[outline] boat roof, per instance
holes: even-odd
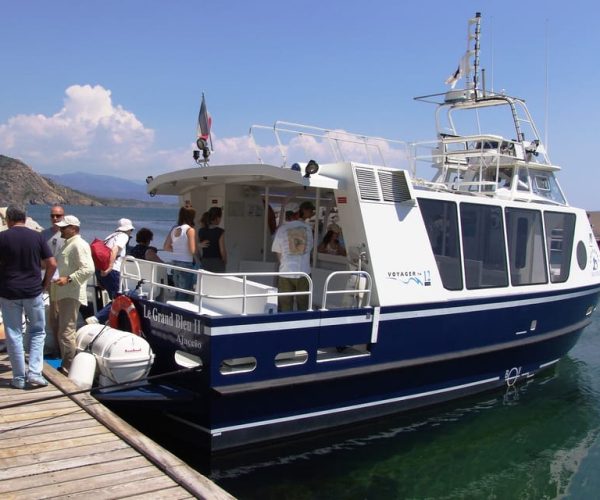
[[[306,177],[302,171],[284,167],[266,164],[254,163],[252,164],[214,165],[197,167],[175,171],[160,175],[154,178],[148,177],[147,191],[152,195],[182,195],[194,189],[226,184],[243,184],[260,185],[267,187],[309,187],[331,189],[337,189],[339,183],[337,179],[318,173]]]

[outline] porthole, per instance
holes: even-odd
[[[255,357],[241,357],[239,358],[234,358],[223,360],[220,365],[220,373],[226,375],[238,373],[250,372],[256,369],[257,362]]]
[[[580,241],[577,245],[577,252],[576,250],[577,260],[578,264],[581,270],[585,269],[587,265],[587,252],[586,247],[583,241]]]
[[[280,367],[298,365],[305,364],[308,359],[308,354],[306,350],[299,350],[297,351],[282,352],[276,355],[275,360],[275,366]]]

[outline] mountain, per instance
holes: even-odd
[[[155,207],[176,205],[177,201],[174,197],[164,196],[158,196],[151,198],[145,191],[145,184],[105,175],[88,174],[81,172],[72,174],[56,175],[41,175],[35,172],[30,166],[19,160],[2,155],[0,155],[0,206],[5,206],[11,204],[26,205],[33,204],[45,204],[50,205],[55,203],[72,205],[105,206],[142,206]]]
[[[83,172],[70,173],[58,175],[54,174],[44,174],[45,177],[76,190],[84,192],[97,197],[116,199],[126,199],[150,202],[166,201],[172,203],[176,201],[171,197],[159,196],[152,198],[146,193],[146,184],[143,182],[136,182],[112,176],[92,174]]]
[[[23,162],[0,154],[0,206],[6,206],[12,204],[22,205],[35,204],[45,204],[50,205],[54,203],[91,206],[98,205],[104,205],[103,201],[97,198],[61,185],[34,172],[32,168]]]

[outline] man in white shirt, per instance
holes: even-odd
[[[277,229],[272,246],[272,251],[277,254],[279,261],[279,272],[302,272],[307,274],[311,272],[310,258],[314,242],[311,226],[304,221],[314,216],[315,208],[311,201],[302,202],[299,208],[299,219],[287,222]],[[309,290],[309,283],[306,277],[302,276],[287,275],[278,277],[278,292],[305,292]],[[296,310],[308,310],[308,294],[302,295],[278,296],[279,310],[283,312],[294,310],[294,301],[296,305]]]
[[[76,216],[67,215],[58,223],[61,230],[61,234],[65,241],[64,246],[56,256],[60,276],[53,280],[51,291],[52,295],[58,304],[59,320],[58,337],[62,361],[62,369],[68,372],[72,361],[76,354],[76,338],[77,320],[80,306],[87,305],[86,285],[88,280],[94,273],[94,267],[89,244],[83,240],[79,234],[80,230],[80,221]]]

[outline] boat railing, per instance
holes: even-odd
[[[552,171],[560,170],[559,168],[544,161],[545,156],[539,159],[538,150],[542,148],[535,142],[507,140],[500,136],[491,134],[483,134],[464,136],[456,136],[448,134],[441,134],[439,140],[412,143],[412,158],[411,172],[416,183],[438,190],[461,191],[490,195],[495,193],[499,182],[507,179],[509,170],[511,178],[517,166]],[[438,172],[432,181],[426,181],[421,165],[435,168]]]
[[[355,302],[355,307],[361,307],[362,303],[369,305],[372,291],[372,279],[370,274],[364,271],[336,271],[329,274],[323,286],[323,299],[322,310],[327,310],[327,300],[330,295],[350,295]],[[330,284],[335,278],[340,277],[348,277],[349,288],[332,290],[329,289]]]
[[[256,131],[267,131],[273,134],[283,167],[288,167],[292,163],[291,156],[297,156],[303,161],[316,157],[323,163],[323,159],[326,155],[336,162],[351,161],[365,162],[400,168],[408,162],[409,154],[408,142],[347,132],[343,130],[328,129],[312,126],[281,121],[277,121],[273,126],[251,125],[249,133],[251,142],[255,150],[259,163],[265,163],[264,153],[270,150],[264,146],[259,146],[256,136]]]
[[[173,295],[177,293],[191,297],[191,303],[197,306],[198,311],[210,314],[234,314],[273,313],[277,311],[277,297],[306,295],[308,299],[308,309],[313,310],[314,282],[309,274],[298,272],[281,272],[277,271],[261,272],[212,273],[201,269],[195,270],[166,263],[153,262],[126,256],[121,267],[121,292],[137,294],[151,300],[174,303],[187,308],[190,302],[173,300]],[[324,284],[322,309],[326,309],[327,297],[337,294],[352,294],[359,305],[364,302],[369,304],[372,290],[372,279],[365,271],[337,271],[329,274]],[[308,290],[304,291],[280,292],[276,287],[264,284],[264,280],[272,280],[281,277],[300,277],[306,277],[308,284]],[[195,290],[189,290],[169,283],[168,274],[173,271],[195,274]],[[344,287],[334,290],[330,286],[331,279],[340,276],[349,276]]]

